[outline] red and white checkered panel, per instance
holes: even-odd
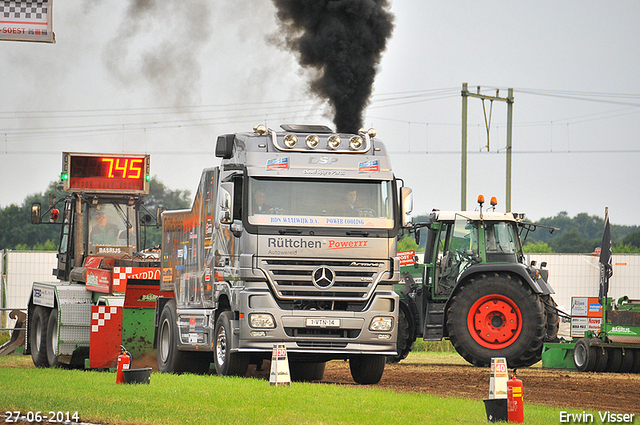
[[[91,307],[91,324],[90,347],[89,359],[91,368],[109,368],[114,366],[120,353],[120,346],[122,343],[122,307],[100,305]]]

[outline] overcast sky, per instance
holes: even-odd
[[[535,220],[565,211],[572,217],[582,212],[603,217],[607,205],[613,224],[640,225],[640,53],[640,1],[431,1],[395,0],[391,4],[395,27],[379,67],[372,98],[365,117],[366,127],[375,127],[390,152],[394,172],[415,192],[415,213],[424,214],[432,209],[455,210],[460,209],[461,86],[466,81],[471,91],[506,98],[508,88],[514,88],[513,133],[512,208]],[[274,5],[268,0],[204,1],[167,0],[136,9],[137,2],[53,1],[53,25],[57,44],[0,41],[3,83],[0,87],[0,205],[21,204],[26,196],[43,190],[60,175],[61,151],[151,153],[152,172],[171,189],[195,190],[203,168],[219,164],[213,153],[217,134],[247,131],[260,122],[277,129],[281,123],[333,124],[324,102],[307,94],[307,79],[292,53],[279,49]],[[469,98],[467,208],[474,209],[477,195],[497,196],[504,211],[506,158],[506,103],[485,101],[485,111],[492,111],[488,144],[482,100]]]

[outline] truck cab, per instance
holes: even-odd
[[[220,166],[205,169],[191,210],[164,212],[163,217],[163,289],[175,290],[175,300],[168,300],[163,310],[159,301],[158,364],[162,371],[175,372],[195,364],[205,364],[211,359],[202,352],[211,351],[217,372],[222,375],[244,375],[250,362],[258,364],[271,357],[274,344],[285,344],[291,364],[291,376],[314,380],[322,378],[325,362],[334,359],[349,359],[355,382],[370,384],[380,380],[387,355],[396,353],[398,299],[392,288],[399,278],[399,262],[394,241],[405,220],[410,193],[392,173],[384,145],[373,133],[337,134],[327,127],[282,125],[282,132],[258,126],[251,132],[218,136],[215,155],[222,159]]]

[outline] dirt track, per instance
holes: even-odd
[[[518,369],[517,375],[523,382],[525,402],[582,410],[610,411],[614,413],[634,413],[640,418],[640,374],[585,373],[553,370],[545,370],[539,367]],[[386,366],[381,382],[376,386],[399,391],[425,393],[443,396],[459,397],[480,400],[488,397],[489,383],[489,369],[474,367],[466,364],[420,363],[408,359],[398,364]],[[327,363],[323,382],[344,385],[355,385],[350,374],[348,363],[335,361]]]

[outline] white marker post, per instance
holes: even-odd
[[[274,344],[273,346],[270,376],[270,385],[274,386],[283,385],[290,385],[291,382],[289,368],[287,353],[285,344]],[[506,383],[505,385],[505,392],[506,390]]]
[[[489,399],[500,398],[507,398],[507,388],[508,374],[506,358],[491,358],[490,383]]]

